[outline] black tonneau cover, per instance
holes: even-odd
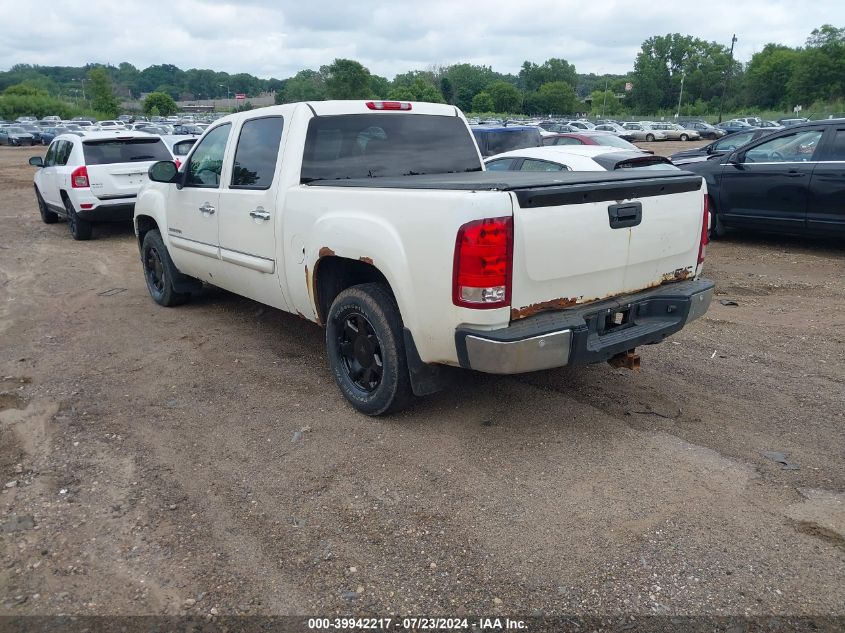
[[[475,172],[459,174],[437,174],[409,176],[311,181],[308,186],[348,187],[363,188],[461,190],[466,191],[514,191],[521,208],[553,206],[568,204],[621,200],[694,191],[702,188],[702,178],[689,172],[673,171],[662,174],[651,172],[647,177],[633,169],[616,172],[571,172],[538,173],[498,171]]]

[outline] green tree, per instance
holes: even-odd
[[[731,62],[728,49],[722,45],[686,35],[675,33],[662,36],[654,36],[644,41],[636,58],[632,75],[633,90],[631,95],[632,107],[642,114],[653,113],[661,109],[670,109],[677,106],[682,76],[684,76],[684,93],[690,101],[718,99],[722,92]],[[735,79],[741,70],[742,66],[735,61],[730,73]]]
[[[390,81],[384,77],[376,75],[371,75],[369,83],[370,96],[374,98],[385,98],[390,91],[391,88]]]
[[[612,90],[598,90],[591,93],[591,103],[592,101],[591,113],[598,115],[616,115],[624,112],[624,107],[621,101]]]
[[[528,61],[524,62],[519,73],[518,83],[522,89],[528,92],[537,91],[544,83],[563,82],[567,83],[574,89],[577,84],[578,79],[575,67],[564,59],[552,58],[539,65]]]
[[[522,93],[513,85],[504,81],[496,81],[487,86],[485,91],[493,99],[495,112],[511,113],[520,111],[522,104]]]
[[[578,108],[578,101],[571,83],[560,81],[543,84],[537,92],[538,98],[535,103],[539,106],[542,113],[556,115],[575,113]]]
[[[90,101],[94,110],[112,117],[117,116],[120,110],[119,104],[114,94],[110,78],[104,67],[95,67],[88,74]]]
[[[370,85],[370,72],[357,61],[346,59],[335,59],[332,64],[321,67],[320,71],[324,78],[327,97],[331,99],[364,99],[371,96]]]
[[[388,98],[393,100],[408,101],[417,101],[438,103],[442,103],[443,99],[441,94],[437,88],[422,77],[417,77],[409,84],[399,85],[393,88],[388,94]]]
[[[756,105],[769,109],[787,105],[787,94],[785,88],[795,72],[795,67],[801,54],[798,50],[781,45],[771,43],[765,46],[763,50],[753,55],[746,69],[744,84],[744,102],[750,105]]]
[[[161,92],[153,92],[148,94],[143,103],[142,108],[144,113],[150,115],[154,114],[153,109],[156,114],[163,116],[169,116],[178,112],[178,107],[174,100],[168,94]]]
[[[453,88],[453,103],[463,110],[468,111],[472,108],[472,101],[475,95],[483,91],[489,84],[501,78],[499,74],[494,72],[491,67],[466,64],[457,64],[446,69],[444,74]]]
[[[47,95],[47,92],[39,89],[27,83],[21,83],[7,87],[3,92],[4,95],[33,96],[42,95]]]
[[[326,99],[326,91],[324,79],[321,73],[313,70],[304,70],[299,72],[293,77],[287,80],[283,89],[275,94],[276,103],[288,103],[308,101],[317,101]]]
[[[493,112],[495,108],[495,104],[490,94],[486,92],[480,92],[472,98],[471,107],[471,112]]]

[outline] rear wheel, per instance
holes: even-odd
[[[721,219],[714,205],[711,196],[710,201],[710,227],[708,233],[709,240],[713,240],[725,237],[727,233],[727,229]]]
[[[647,134],[645,139],[647,142],[651,142],[655,141],[655,136],[652,134]]]
[[[58,220],[58,214],[52,211],[50,211],[38,189],[36,188],[35,190],[38,207],[41,218],[44,223],[49,224],[56,223]]]
[[[160,305],[170,307],[182,304],[190,298],[190,293],[179,293],[174,288],[174,281],[180,274],[171,259],[158,230],[150,230],[145,234],[141,249],[141,257],[145,280],[150,294],[154,301]]]
[[[65,197],[64,204],[67,215],[67,219],[68,227],[73,239],[81,241],[91,239],[93,232],[93,224],[90,222],[79,217],[69,198]]]
[[[335,380],[346,399],[360,412],[374,416],[397,412],[410,403],[412,394],[404,344],[402,319],[394,299],[384,284],[370,283],[352,287],[340,293],[331,306],[327,320],[326,337],[328,358]]]

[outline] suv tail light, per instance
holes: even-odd
[[[511,216],[473,221],[463,225],[458,231],[455,249],[453,272],[453,303],[458,306],[480,309],[489,309],[509,306],[511,299],[513,245],[513,224]]]
[[[706,247],[709,241],[709,231],[711,200],[709,195],[705,194],[704,197],[702,226],[698,256],[698,265],[702,264],[705,258],[706,251]]]
[[[87,167],[83,165],[74,170],[71,175],[71,184],[72,188],[89,188],[89,183],[87,171]]]

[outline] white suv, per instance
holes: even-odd
[[[147,172],[150,165],[161,160],[172,160],[171,154],[160,137],[138,132],[118,134],[106,132],[85,133],[84,138],[71,134],[58,135],[52,142],[44,159],[39,156],[30,158],[29,163],[39,168],[34,177],[35,192],[42,220],[46,223],[55,223],[61,215],[66,218],[72,237],[78,240],[91,239],[94,222],[132,220],[138,190],[148,181]]]

